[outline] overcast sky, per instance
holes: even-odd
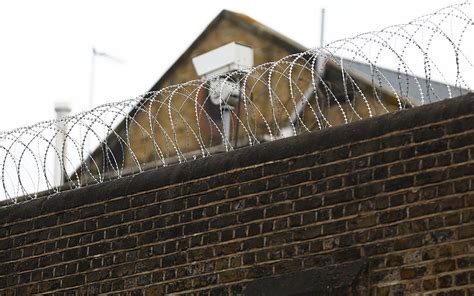
[[[88,107],[91,49],[94,45],[99,50],[125,61],[121,64],[105,59],[98,59],[96,65],[95,105],[129,98],[147,91],[222,9],[227,9],[246,14],[302,44],[311,48],[319,44],[320,12],[322,7],[326,8],[326,38],[327,42],[382,28],[394,24],[405,23],[418,16],[429,13],[456,2],[445,0],[417,1],[410,0],[384,1],[300,0],[282,1],[218,0],[182,1],[19,1],[0,1],[0,130],[5,131],[42,120],[52,119],[54,115],[53,107],[55,101],[70,101],[74,114]]]

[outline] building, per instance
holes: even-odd
[[[221,114],[219,108],[210,103],[205,87],[196,92],[199,82],[181,86],[179,90],[173,88],[167,91],[167,87],[199,79],[192,63],[192,58],[230,42],[238,42],[254,49],[254,64],[259,65],[278,60],[293,54],[304,52],[308,49],[247,16],[225,10],[217,16],[150,90],[149,94],[139,101],[126,117],[72,176],[72,180],[87,180],[98,173],[105,178],[119,171],[124,174],[153,168],[191,158],[228,149],[223,147]],[[326,59],[316,99],[311,78],[312,74],[303,55],[300,62],[294,65],[294,89],[290,89],[284,64],[275,70],[271,86],[279,102],[270,106],[267,86],[258,77],[248,83],[254,113],[247,116],[242,102],[232,115],[231,141],[234,147],[249,145],[247,129],[251,129],[256,142],[265,142],[271,138],[268,134],[272,132],[275,138],[287,136],[292,133],[306,132],[353,121],[421,104],[421,91],[426,99],[434,101],[449,97],[448,87],[444,84],[382,68],[375,68],[360,62],[338,58]],[[453,89],[451,96],[463,94],[466,90]],[[289,124],[288,117],[302,118]],[[254,76],[265,75],[266,67]],[[341,77],[342,66],[347,77]],[[318,107],[324,111],[318,113]]]

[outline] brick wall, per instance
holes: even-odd
[[[325,294],[400,295],[431,291],[436,295],[472,295],[474,291],[474,95],[470,95],[318,132],[264,144],[187,163],[146,172],[139,175],[63,193],[51,198],[40,198],[17,205],[0,208],[0,295],[59,294],[76,295],[123,292],[133,295],[157,295],[167,293],[226,295],[230,294],[305,295],[309,293]]]

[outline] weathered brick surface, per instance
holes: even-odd
[[[77,295],[124,292],[134,295],[184,294],[197,293],[216,295],[250,293],[272,285],[266,278],[290,282],[300,272],[328,284],[328,288],[317,286],[300,287],[303,292],[310,288],[319,293],[346,293],[380,295],[400,295],[422,293],[437,295],[473,295],[474,288],[474,99],[471,95],[362,121],[352,124],[244,149],[180,165],[163,168],[114,181],[63,193],[49,199],[43,198],[0,209],[0,295],[59,294]],[[352,266],[350,275],[341,276],[341,268]]]

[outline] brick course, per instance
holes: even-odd
[[[299,272],[305,271],[324,282],[333,283],[323,275],[337,272],[337,267],[356,266],[363,273],[352,272],[349,282],[358,281],[356,290],[317,290],[321,293],[332,292],[379,295],[399,295],[423,293],[438,295],[474,295],[474,95],[470,95],[321,131],[247,148],[179,165],[167,167],[120,179],[14,205],[0,208],[0,295],[57,294],[75,295],[124,292],[132,295],[183,294],[199,293],[217,295],[249,293],[262,289],[255,285],[267,278],[280,278],[283,283]]]

